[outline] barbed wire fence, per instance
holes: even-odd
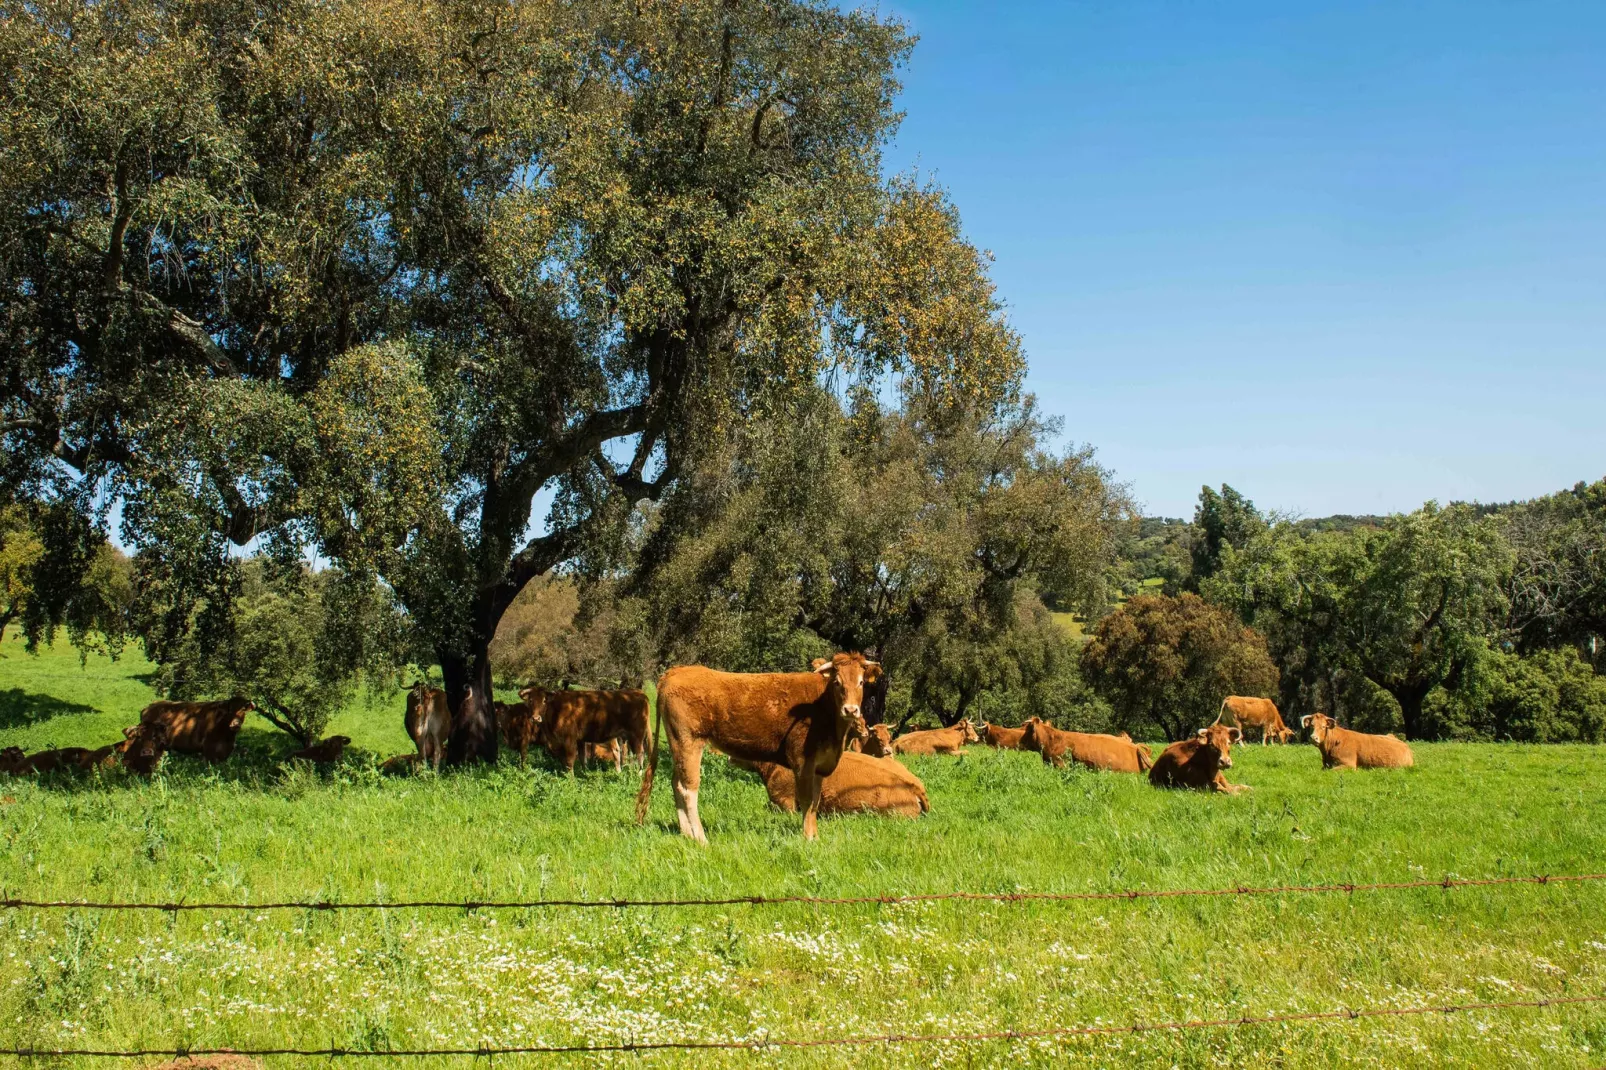
[[[942,1043],[1008,1042],[1350,1021],[1368,1019],[1582,1006],[1606,1004],[1606,993],[1503,1001],[1394,1007],[1348,1008],[1251,1016],[1140,1022],[1123,1025],[1074,1025],[1031,1030],[1010,1029],[981,1032],[859,1034],[833,1037],[647,1041],[600,1044],[495,1046],[414,1049],[173,1047],[132,1049],[0,1047],[0,1055],[22,1058],[177,1058],[228,1055],[256,1057],[379,1058],[549,1056],[668,1051],[754,1051]],[[1340,894],[1436,889],[1446,891],[1476,887],[1579,885],[1606,881],[1606,873],[1590,873],[1374,882],[1068,892],[944,892],[861,896],[759,895],[710,898],[360,901],[308,900],[265,902],[144,902],[0,898],[0,910],[151,912],[373,911],[419,909],[490,910],[671,908],[790,905],[821,906],[918,904],[951,901],[1021,903]]]

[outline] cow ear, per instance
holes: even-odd
[[[880,679],[881,673],[881,667],[879,662],[871,661],[865,661],[865,670],[864,679],[865,683],[872,684],[876,683]]]
[[[122,731],[123,736],[127,739],[132,739],[134,735],[138,730],[139,725],[125,727]]]
[[[1312,715],[1304,715],[1300,721],[1302,728],[1308,728],[1312,719]]]

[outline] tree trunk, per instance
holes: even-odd
[[[1431,684],[1416,683],[1408,685],[1400,685],[1386,688],[1400,706],[1405,734],[1408,739],[1420,739],[1424,737],[1423,708],[1425,699],[1435,685]]]
[[[490,642],[488,637],[476,641],[477,651],[471,659],[456,653],[439,653],[447,699],[453,714],[452,729],[448,742],[446,760],[448,765],[461,765],[476,761],[493,763],[497,760],[498,740],[491,699],[492,693],[488,647]]]

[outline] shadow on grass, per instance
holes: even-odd
[[[30,693],[18,688],[0,690],[0,729],[20,728],[59,716],[99,712],[93,707],[78,703],[64,701],[49,695]]]

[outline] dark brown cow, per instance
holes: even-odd
[[[1221,770],[1231,768],[1230,746],[1243,738],[1241,729],[1218,723],[1199,730],[1194,738],[1173,743],[1164,750],[1149,771],[1150,783],[1155,786],[1200,789],[1231,794],[1250,790],[1246,786],[1228,784]]]
[[[1013,728],[993,725],[983,721],[978,731],[981,742],[989,746],[1000,749],[1023,749],[1023,741],[1026,731],[1025,727]]]
[[[1230,715],[1232,719],[1228,724],[1235,724],[1246,732],[1250,728],[1259,728],[1262,746],[1273,740],[1284,745],[1296,735],[1284,722],[1276,705],[1270,699],[1242,696],[1229,696],[1224,699],[1218,712],[1218,724],[1224,716]]]
[[[421,756],[415,752],[396,755],[383,762],[378,768],[381,773],[389,775],[402,775],[416,771],[421,763]]]
[[[648,701],[644,690],[609,691],[565,690],[546,691],[532,686],[520,691],[520,697],[531,711],[540,742],[568,771],[572,771],[584,745],[607,743],[624,738],[638,763],[645,757],[648,724]]]
[[[27,760],[26,754],[21,747],[14,746],[6,746],[0,753],[0,772],[17,775],[21,775]]]
[[[414,740],[420,759],[437,771],[446,755],[447,743],[451,733],[452,717],[445,692],[420,681],[409,691],[406,701],[404,724],[410,738]]]
[[[980,738],[969,720],[965,719],[947,728],[911,732],[896,738],[892,741],[893,752],[897,754],[959,754],[963,745],[979,742]]]
[[[922,781],[896,760],[869,757],[861,753],[846,752],[833,772],[821,781],[820,814],[870,812],[916,818],[931,809]],[[775,763],[753,763],[732,758],[732,764],[757,771],[763,781],[772,804],[785,812],[796,812],[796,779],[789,768]]]
[[[1309,728],[1313,742],[1321,754],[1324,768],[1400,768],[1414,766],[1414,757],[1408,744],[1393,736],[1362,733],[1339,727],[1334,719],[1319,712],[1301,719],[1302,727]]]
[[[1036,717],[1027,721],[1020,749],[1039,752],[1045,763],[1062,768],[1067,758],[1092,769],[1136,773],[1150,769],[1154,763],[1148,747],[1134,743],[1123,732],[1121,736],[1060,730]]]
[[[125,743],[121,744],[122,762],[124,769],[134,774],[149,777],[166,752],[168,740],[168,728],[164,722],[144,723],[124,728]]]
[[[700,842],[707,842],[697,809],[702,753],[709,745],[734,758],[784,765],[794,773],[805,839],[816,839],[821,780],[835,770],[851,736],[863,741],[869,733],[860,715],[864,688],[879,676],[880,666],[858,654],[843,653],[811,673],[730,674],[698,666],[675,667],[664,674],[659,681],[657,732],[637,805],[637,822],[645,822],[658,758],[658,735],[667,729],[673,765],[673,788],[681,833]]]
[[[313,745],[291,753],[288,758],[308,761],[317,764],[325,764],[337,762],[343,754],[344,748],[352,742],[349,736],[337,735],[325,739]]]
[[[177,753],[201,755],[214,764],[223,762],[231,755],[247,713],[257,708],[248,698],[235,696],[225,700],[202,702],[157,701],[147,706],[141,713],[141,724],[164,724],[168,735],[167,749]]]

